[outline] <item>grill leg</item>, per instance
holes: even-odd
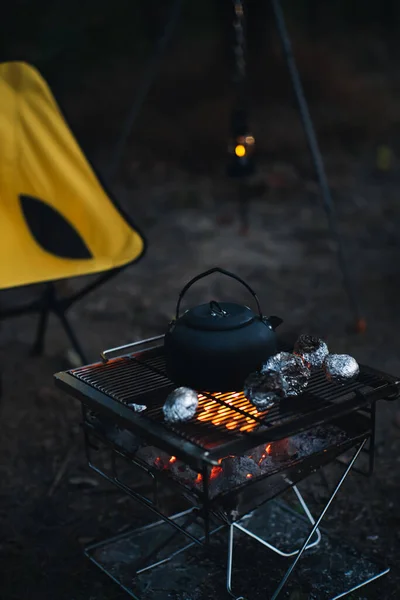
[[[299,553],[299,548],[291,552],[285,552],[256,535],[238,523],[234,523],[234,527],[239,530],[248,535],[260,543],[276,553],[281,556],[287,558],[292,557]],[[296,495],[305,514],[311,525],[315,525],[315,521],[305,501],[297,487],[295,484],[292,488]],[[320,543],[321,539],[321,534],[318,528],[315,532],[316,536],[316,539],[308,544],[306,549],[312,548],[316,546]]]
[[[270,600],[274,600],[278,597],[298,563],[302,555],[325,515],[331,504],[357,459],[366,443],[368,439],[365,439],[359,446],[352,459],[342,476],[332,493],[329,499],[302,546],[295,559],[285,574],[281,582]]]
[[[227,577],[227,590],[232,596],[236,598],[235,594],[232,591],[232,577],[233,557],[234,535],[234,530],[235,528],[246,534],[279,555],[287,558],[292,557],[299,553],[300,549],[295,550],[291,552],[285,552],[256,535],[238,523],[234,523],[230,525],[229,534],[228,554]],[[295,493],[306,516],[312,525],[315,525],[315,521],[305,501],[297,487],[294,484],[292,488]],[[307,543],[305,550],[317,546],[321,540],[321,534],[318,528],[315,530],[316,538],[313,542]],[[241,600],[241,598],[237,598],[236,600]]]
[[[318,528],[321,522],[337,493],[348,475],[366,443],[366,438],[359,446],[353,457],[331,495],[320,515],[315,522],[305,502],[296,486],[292,486],[306,515],[313,526],[301,548],[291,553],[284,553],[264,540],[263,540],[237,523],[230,524],[229,529],[227,575],[226,587],[229,594],[237,600],[244,600],[244,597],[237,597],[232,590],[232,577],[234,542],[234,529],[238,529],[282,556],[287,557],[296,555],[295,559],[285,574],[282,580],[270,600],[276,600],[283,589],[305,550],[318,544],[321,538]],[[371,582],[373,580],[367,580],[357,587],[356,589]],[[313,542],[311,542],[314,535],[317,535],[317,539]],[[380,576],[386,574],[385,570]]]
[[[175,530],[171,535],[171,536],[158,545],[146,556],[141,558],[136,567],[136,573],[137,575],[151,569],[160,564],[160,562],[165,562],[166,559],[149,564],[149,561],[154,558],[156,558],[160,551],[167,547],[179,534],[179,531]],[[182,526],[185,529],[192,525],[197,518],[197,516],[195,512],[189,514],[188,518],[184,522]],[[186,549],[194,545],[193,541],[192,543],[184,547]],[[168,558],[169,561],[173,555],[172,554]]]
[[[245,600],[244,597],[236,597],[232,590],[232,574],[233,560],[234,538],[234,532],[235,524],[230,524],[229,529],[228,553],[227,574],[227,578],[226,587],[229,594],[236,600]]]

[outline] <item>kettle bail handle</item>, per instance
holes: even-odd
[[[191,286],[199,280],[205,277],[217,272],[225,275],[234,279],[243,285],[251,294],[255,300],[260,318],[262,319],[264,318],[261,310],[260,302],[256,294],[252,288],[243,280],[238,276],[222,268],[218,267],[214,267],[196,276],[187,283],[182,290],[179,295],[177,304],[176,309],[176,319],[178,319],[180,315],[180,308],[183,297]]]

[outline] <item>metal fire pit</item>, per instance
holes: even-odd
[[[271,597],[273,600],[283,591],[292,572],[303,553],[319,545],[321,540],[319,525],[332,500],[360,454],[367,451],[369,458],[368,472],[372,472],[376,401],[382,399],[396,399],[399,394],[399,380],[362,365],[357,380],[342,386],[328,383],[322,371],[313,375],[306,392],[302,396],[282,402],[268,411],[258,412],[240,392],[233,394],[201,393],[197,415],[187,423],[168,424],[164,421],[162,407],[169,392],[176,387],[165,373],[162,341],[161,337],[104,352],[101,362],[54,375],[57,385],[82,402],[84,427],[89,466],[136,500],[144,504],[177,532],[185,535],[190,541],[189,547],[209,545],[223,524],[228,527],[228,553],[227,590],[232,596],[232,568],[234,531],[248,535],[282,557],[295,556],[294,561]],[[301,548],[287,552],[247,528],[245,520],[250,512],[283,492],[287,487],[293,489],[312,529]],[[355,453],[319,518],[315,521],[295,484],[355,446]],[[175,486],[192,505],[184,519],[167,516],[157,507],[158,492],[164,485]],[[120,474],[120,459],[147,474],[153,484],[153,493],[146,497],[124,481]],[[95,465],[93,455],[101,445],[111,453],[111,472]],[[158,565],[159,561],[144,567],[141,559],[135,569],[137,575]],[[138,414],[128,406],[132,403],[147,405],[147,411]],[[149,560],[170,544],[170,538],[150,553]],[[102,564],[89,548],[88,555],[103,568]],[[249,472],[245,471],[250,457],[255,467]],[[198,520],[202,522],[203,534],[199,534]]]

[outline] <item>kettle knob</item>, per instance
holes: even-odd
[[[220,317],[224,317],[228,315],[228,313],[221,307],[219,303],[213,300],[209,304],[212,317],[213,316]]]

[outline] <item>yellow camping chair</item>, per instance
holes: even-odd
[[[43,350],[45,331],[49,312],[57,315],[82,362],[87,361],[66,316],[67,308],[123,268],[143,255],[145,244],[143,237],[104,189],[71,132],[47,84],[35,68],[23,62],[0,63],[0,290],[33,284],[46,283],[42,297],[27,305],[0,311],[0,319],[30,312],[40,312],[36,341],[33,348],[37,354]],[[95,273],[103,273],[98,279],[70,297],[57,298],[54,281]]]

